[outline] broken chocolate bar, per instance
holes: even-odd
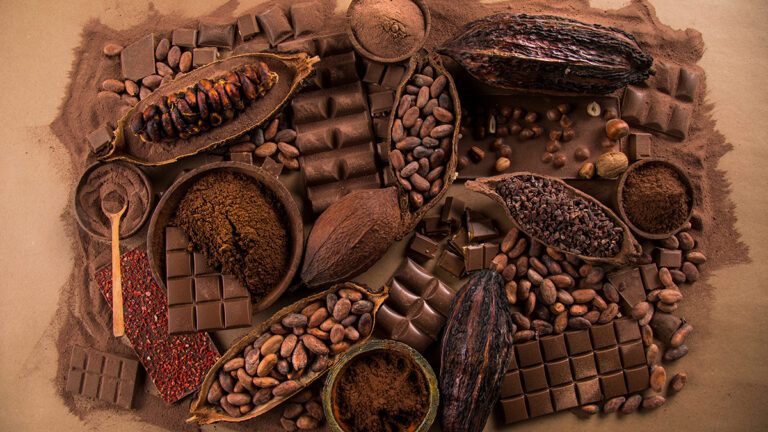
[[[125,358],[88,348],[73,346],[65,387],[67,391],[87,397],[104,401],[126,409],[131,408],[137,376],[138,361]]]

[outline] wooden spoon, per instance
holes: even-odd
[[[112,266],[112,288],[113,334],[116,338],[124,335],[124,316],[121,274],[119,240],[120,235],[119,230],[120,220],[127,208],[127,201],[121,194],[113,190],[102,194],[101,201],[101,207],[102,211],[109,219],[111,226],[111,244]]]

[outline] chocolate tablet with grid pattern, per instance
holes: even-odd
[[[138,368],[138,362],[133,360],[98,351],[93,349],[73,346],[69,369],[65,386],[67,391],[87,397],[104,401],[127,409],[131,408]]]

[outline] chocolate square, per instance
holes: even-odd
[[[540,339],[542,349],[544,356],[544,360],[548,362],[566,357],[568,354],[566,349],[565,338],[563,334],[558,334],[556,335],[546,336]]]
[[[195,48],[197,45],[197,29],[192,29],[180,28],[174,30],[172,34],[172,44],[184,48]]]
[[[569,331],[565,333],[565,336],[569,354],[572,355],[592,351],[592,347],[588,332],[584,331]]]
[[[115,403],[119,406],[127,408],[131,408],[130,407],[133,397],[134,387],[134,383],[132,382],[128,386],[125,380],[121,380],[118,385],[118,389],[117,398]]]
[[[632,319],[621,319],[619,320],[615,320],[614,323],[617,338],[619,343],[623,343],[631,341],[640,339],[641,336],[637,321]]]
[[[555,386],[573,382],[569,359],[563,359],[555,362],[549,363],[546,364],[547,374],[549,378],[549,386]]]
[[[237,278],[231,275],[221,275],[222,287],[222,299],[232,299],[236,298],[249,297],[250,295],[248,291],[240,282]]]
[[[438,266],[449,273],[458,278],[461,278],[464,273],[464,261],[458,256],[454,254],[447,250],[443,250],[443,251],[438,261]]]
[[[467,272],[470,272],[478,270],[483,269],[484,261],[484,248],[482,244],[477,245],[469,245],[463,248],[464,261],[464,265]]]
[[[118,387],[119,381],[116,377],[103,376],[102,379],[100,392],[99,397],[101,400],[112,403],[115,403],[117,399]]]
[[[662,285],[659,278],[657,265],[654,262],[649,264],[641,265],[639,268],[645,289],[647,291],[651,291],[662,287]]]
[[[481,213],[474,212],[468,209],[465,213],[466,217],[466,224],[469,242],[480,242],[492,239],[498,237],[499,233],[494,226],[493,220]]]
[[[102,371],[105,359],[105,356],[101,354],[94,352],[89,353],[86,367],[85,371],[93,373],[102,373]]]
[[[553,409],[551,400],[549,390],[543,390],[543,391],[526,395],[530,416],[532,418],[552,413]]]
[[[522,343],[515,344],[519,367],[523,368],[542,363],[542,357],[538,341],[534,340]]]
[[[593,353],[592,352],[582,355],[570,357],[574,379],[579,380],[597,375],[597,372]]]
[[[502,382],[501,389],[501,393],[500,397],[505,398],[515,396],[523,393],[523,390],[519,371],[513,371],[505,374]]]
[[[165,237],[166,251],[175,250],[185,249],[189,241],[184,231],[178,227],[168,226],[165,230]]]
[[[624,371],[628,393],[633,393],[642,391],[649,387],[649,372],[647,366],[642,366],[632,369],[628,369]]]
[[[595,355],[597,362],[599,373],[603,374],[615,371],[621,369],[622,364],[619,355],[618,347],[615,346],[605,350],[595,351],[594,355]]]
[[[426,235],[440,237],[450,234],[450,225],[444,224],[440,219],[440,215],[429,215],[423,218],[423,231]]]
[[[650,158],[652,157],[651,144],[651,135],[647,133],[633,133],[629,135],[628,144],[628,155],[630,160],[633,161]]]
[[[391,65],[387,67],[387,68],[382,77],[380,84],[383,88],[394,90],[398,88],[402,80],[405,73],[405,67],[396,65]]]
[[[435,257],[435,254],[438,248],[438,243],[425,236],[418,233],[415,233],[410,243],[408,251],[410,255],[414,254],[419,257],[426,259],[431,259]]]
[[[206,65],[212,63],[218,59],[218,52],[217,48],[213,47],[209,47],[207,48],[195,48],[193,51],[193,67],[198,67]]]
[[[282,163],[277,162],[273,159],[269,157],[264,159],[261,168],[275,177],[279,177],[282,171],[283,165]]]
[[[250,39],[260,32],[259,27],[254,15],[249,13],[241,16],[237,18],[237,29],[242,41],[246,41]]]
[[[509,371],[513,370],[518,369],[518,367],[515,354],[514,355],[514,351],[509,357],[509,359],[506,370]]]
[[[499,254],[500,248],[499,243],[483,243],[483,254],[484,258],[483,267],[485,269],[490,269],[494,258]],[[500,271],[503,269],[495,269]]]
[[[166,277],[170,278],[182,276],[186,276],[192,274],[192,270],[191,255],[184,251],[173,251],[171,252],[167,252],[166,257]]]
[[[305,3],[295,4],[290,7],[290,14],[293,27],[294,36],[297,37],[307,34],[316,33],[321,29],[323,17],[321,15],[318,10],[318,3],[306,2]]]
[[[253,153],[249,152],[230,152],[229,155],[229,161],[244,163],[249,165],[253,164]]]
[[[572,408],[578,406],[578,402],[574,384],[569,384],[565,386],[550,389],[555,410],[560,411]]]
[[[548,387],[544,366],[545,365],[538,365],[531,368],[521,369],[521,372],[525,390],[528,393]]]
[[[257,16],[262,28],[267,36],[271,45],[274,46],[293,35],[293,31],[287,18],[283,10],[276,6],[273,7],[262,13]]]
[[[372,119],[373,123],[373,127],[375,136],[380,139],[386,139],[388,132],[388,117],[377,117]],[[388,157],[385,153],[384,157],[380,158],[385,165],[389,163]],[[392,175],[390,171],[386,169],[382,171]]]
[[[195,277],[195,301],[198,303],[203,302],[221,300],[220,279],[219,275],[207,275]]]
[[[138,362],[128,359],[123,358],[121,361],[121,370],[120,377],[121,381],[125,382],[125,380],[135,380],[137,375],[138,369]]]
[[[277,52],[284,53],[291,53],[304,52],[311,56],[316,55],[316,51],[315,41],[312,39],[295,39],[293,40],[287,40],[278,44],[276,50]],[[259,51],[264,51],[269,50],[270,47],[269,42],[262,42],[263,46]]]
[[[194,289],[193,286],[193,279],[189,277],[182,277],[184,278],[173,279],[169,279],[166,284],[167,288],[167,293],[168,305],[188,304],[193,303],[194,299],[193,294]]]
[[[335,53],[348,52],[354,50],[348,36],[345,32],[342,32],[322,37],[317,39],[318,51],[318,55],[322,58]]]
[[[629,344],[620,346],[621,357],[623,366],[625,369],[640,365],[646,364],[646,358],[644,349],[641,341],[636,341]]]
[[[195,312],[194,308],[190,303],[178,306],[172,306],[168,308],[168,330],[170,334],[182,333],[195,331]]]
[[[112,141],[113,137],[113,132],[111,127],[108,124],[104,124],[88,134],[87,139],[93,153],[98,153],[105,149]]]
[[[656,248],[654,251],[655,258],[657,263],[659,267],[675,268],[679,268],[682,264],[682,251],[675,249],[676,250],[661,248]]]
[[[685,68],[681,67],[679,75],[678,84],[675,96],[679,99],[688,102],[693,102],[700,82],[700,75]]]
[[[235,37],[235,30],[233,24],[220,24],[202,23],[199,29],[197,43],[199,47],[213,47],[230,48],[233,46]]]
[[[611,399],[615,397],[627,394],[627,388],[625,384],[623,371],[619,371],[613,374],[603,375],[600,379],[603,390],[603,393],[606,399]]]
[[[82,385],[84,374],[83,370],[71,369],[68,373],[65,386],[65,391],[73,393],[80,393]]]
[[[606,323],[608,324],[593,325],[590,329],[591,338],[594,349],[599,349],[611,346],[616,345],[616,340],[614,331],[614,327],[612,323]]]
[[[224,317],[225,319],[224,326],[228,328],[232,328],[240,326],[249,326],[252,322],[251,302],[249,297],[239,299],[227,300],[223,302]]]
[[[441,220],[446,223],[448,223],[454,228],[460,225],[462,216],[466,207],[465,201],[455,197],[449,196],[446,199],[442,208],[441,215]]]
[[[501,400],[501,404],[504,417],[505,423],[517,422],[528,418],[528,414],[526,409],[525,396],[521,396],[510,399],[505,399]]]
[[[193,256],[194,268],[194,274],[198,275],[215,272],[208,264],[206,257],[201,253],[196,252]]]
[[[88,360],[86,351],[82,347],[74,346],[72,352],[70,360],[70,367],[75,369],[84,370],[86,366]]]
[[[85,373],[85,377],[83,381],[81,395],[95,399],[99,398],[98,397],[98,391],[101,378],[100,374],[94,373]]]
[[[448,243],[452,250],[460,254],[463,254],[463,250],[465,246],[469,244],[468,236],[465,228],[461,227],[457,233],[452,236]],[[451,225],[445,225],[449,227]]]
[[[638,303],[645,301],[646,297],[645,291],[639,269],[635,267],[615,272],[608,274],[607,278],[616,288],[619,294],[628,307],[632,308]]]
[[[122,73],[123,78],[138,81],[149,75],[155,74],[156,70],[155,59],[155,37],[153,33],[150,34],[128,46],[123,49],[120,54]]]
[[[224,325],[222,317],[221,302],[208,302],[206,303],[198,303],[196,306],[196,315],[197,331],[216,330],[221,329]]]
[[[364,59],[364,73],[362,79],[363,82],[368,83],[378,84],[385,70],[386,66],[380,63],[374,62],[370,60]],[[446,201],[447,204],[447,198]]]
[[[378,117],[384,116],[392,110],[394,103],[394,93],[391,91],[382,91],[384,92],[372,93],[368,95],[371,116]]]
[[[233,55],[238,55],[252,53],[259,53],[267,51],[271,48],[270,44],[265,39],[260,37],[260,38],[250,40],[250,41],[238,44],[233,51]],[[299,46],[290,46],[287,41],[282,49],[278,46],[277,52],[296,52],[303,51],[303,45]],[[311,56],[314,53],[307,51]]]
[[[600,401],[602,398],[600,387],[599,379],[596,377],[588,380],[577,382],[576,386],[579,404],[583,405]]]

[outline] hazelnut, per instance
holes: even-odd
[[[512,151],[510,146],[505,144],[506,145],[502,145],[500,149],[498,150],[498,154],[499,156],[508,158],[512,155]]]
[[[568,142],[572,140],[575,136],[575,134],[574,130],[569,128],[570,129],[567,129],[563,130],[562,139],[563,142]]]
[[[569,117],[567,115],[563,115],[560,119],[560,124],[563,128],[567,129],[572,127],[573,125],[573,120]]]
[[[607,121],[618,117],[618,115],[615,109],[611,108],[606,108],[603,112],[603,118]]]
[[[531,128],[534,134],[534,137],[539,137],[544,133],[544,129],[539,125],[533,125]]]
[[[534,136],[534,131],[528,128],[526,128],[521,131],[519,136],[523,139],[528,140],[528,139],[532,139]]]
[[[571,108],[569,104],[559,104],[557,107],[558,111],[562,114],[566,114],[570,112]]]
[[[587,105],[586,110],[587,114],[592,117],[599,117],[601,113],[601,107],[596,101],[592,101]]]
[[[466,156],[460,156],[457,161],[457,168],[455,168],[459,171],[468,166],[470,161],[469,160]]]
[[[556,140],[552,140],[547,143],[546,147],[546,151],[550,153],[554,153],[560,150],[561,150],[562,147],[560,142]]]
[[[614,118],[606,122],[605,128],[607,137],[613,140],[616,140],[624,137],[629,134],[629,125],[623,120]]]
[[[595,173],[595,167],[593,163],[589,162],[587,162],[582,165],[578,172],[579,177],[585,179],[590,179],[594,177]]]
[[[522,130],[522,126],[517,122],[514,121],[509,124],[509,131],[511,135],[518,135],[521,131]]]
[[[525,121],[528,123],[535,123],[538,119],[538,114],[535,112],[528,112],[525,117]]]
[[[513,109],[512,118],[512,119],[517,120],[519,120],[523,118],[525,114],[523,109],[518,107],[517,107]]]
[[[473,146],[469,151],[470,155],[475,162],[480,162],[485,156],[485,152],[477,146]]]
[[[555,168],[559,168],[563,167],[566,163],[567,162],[567,158],[565,154],[561,153],[554,154],[553,165]]]
[[[546,111],[546,116],[549,121],[556,122],[558,121],[561,115],[561,113],[556,109],[550,109]]]
[[[629,162],[627,156],[621,152],[609,152],[600,156],[597,160],[595,164],[597,174],[601,177],[609,179],[616,178],[627,169]]]
[[[546,152],[542,155],[541,160],[541,162],[545,164],[551,163],[554,157],[554,156],[552,153]]]
[[[501,138],[496,138],[492,143],[492,149],[498,151],[503,144],[503,139]]]
[[[508,158],[504,157],[501,157],[496,160],[495,166],[495,170],[498,172],[502,172],[506,170],[510,167],[511,163],[511,162]]]
[[[552,140],[557,140],[561,139],[562,135],[562,130],[558,129],[554,129],[549,132],[549,139]]]
[[[576,160],[583,161],[589,158],[590,156],[590,151],[586,148],[582,146],[579,146],[575,151],[574,155],[576,159]]]

